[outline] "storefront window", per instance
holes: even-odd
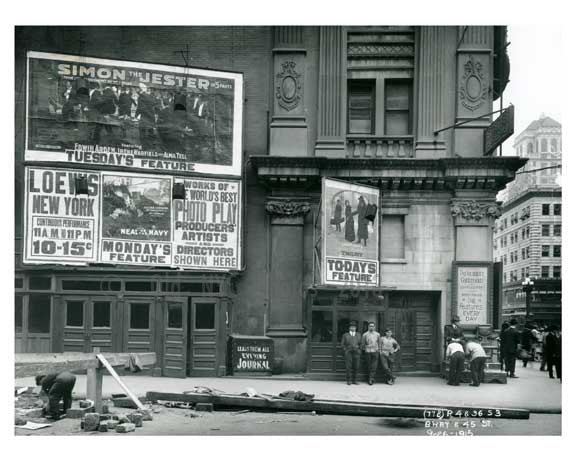
[[[29,282],[29,288],[32,290],[50,290],[51,288],[51,278],[49,277],[30,277]]]
[[[130,329],[149,329],[149,317],[150,305],[147,303],[132,303],[130,306]]]
[[[199,303],[195,305],[195,329],[215,329],[215,307],[214,303]]]
[[[67,305],[66,314],[66,326],[73,327],[82,327],[84,324],[84,305],[83,301],[69,301],[65,304]]]
[[[16,295],[15,298],[15,331],[16,333],[20,333],[22,332],[23,320],[23,296],[21,295]]]
[[[182,305],[178,303],[168,304],[168,328],[182,329],[183,326],[182,311]]]
[[[50,295],[29,295],[28,318],[28,333],[50,333],[51,313],[51,302]]]
[[[93,327],[100,328],[110,328],[110,301],[101,301],[99,302],[94,302],[93,307]]]
[[[312,325],[311,342],[331,342],[333,334],[333,311],[312,311]]]

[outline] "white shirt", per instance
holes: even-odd
[[[446,356],[449,357],[456,352],[464,352],[462,345],[458,342],[451,342],[448,346],[446,352]]]
[[[349,331],[350,334],[353,338],[355,335],[356,331],[352,332],[353,331]]]

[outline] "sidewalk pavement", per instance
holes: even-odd
[[[473,387],[463,384],[458,387],[448,386],[440,377],[417,377],[399,376],[394,386],[378,383],[371,386],[365,383],[347,386],[345,382],[327,381],[317,381],[306,379],[276,379],[227,377],[215,378],[173,378],[130,375],[121,378],[131,391],[142,399],[148,391],[179,393],[190,390],[197,386],[204,386],[230,393],[238,394],[246,391],[248,387],[253,388],[256,392],[275,395],[287,390],[301,391],[314,394],[317,399],[341,400],[398,404],[436,405],[447,406],[517,408],[526,409],[532,412],[553,413],[561,413],[561,382],[557,379],[550,379],[547,372],[539,372],[539,363],[530,363],[525,369],[519,361],[515,371],[519,379],[508,379],[508,384],[483,384],[479,387]],[[117,382],[109,375],[103,377],[103,398],[109,398],[111,394],[124,392]],[[86,398],[86,375],[78,375],[73,395],[74,398]],[[16,378],[16,386],[35,386],[34,377]]]

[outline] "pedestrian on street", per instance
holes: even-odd
[[[379,339],[379,354],[380,362],[384,371],[386,384],[393,385],[395,381],[395,377],[392,373],[395,353],[401,348],[398,343],[392,336],[392,332],[390,328],[385,330],[385,335]]]
[[[349,331],[342,336],[341,344],[344,354],[347,384],[358,384],[356,380],[359,365],[361,348],[362,344],[362,339],[360,335],[357,331],[357,324],[355,321],[351,321],[349,325]]]
[[[460,323],[460,319],[458,316],[454,316],[451,320],[451,324],[445,325],[444,329],[444,333],[445,343],[447,346],[450,342],[450,339],[453,338],[459,339],[463,337],[463,332]]]
[[[549,333],[549,327],[543,324],[541,338],[541,343],[542,351],[540,356],[541,360],[540,365],[540,371],[547,371],[547,365],[546,361],[547,361],[546,357],[547,355],[546,346],[546,342],[547,336]]]
[[[532,323],[527,323],[522,331],[521,336],[521,350],[520,352],[523,363],[523,368],[527,367],[527,363],[532,359],[532,349],[534,341],[534,338],[532,333],[533,327]]]
[[[362,348],[365,354],[367,364],[368,384],[373,385],[378,365],[379,351],[379,341],[381,336],[375,329],[375,322],[369,322],[368,327],[368,331],[365,332],[362,337]]]
[[[546,339],[546,360],[548,369],[549,377],[554,380],[554,367],[556,370],[556,377],[561,380],[562,377],[561,372],[561,336],[559,329],[556,325],[552,325]]]
[[[459,338],[450,338],[450,342],[446,350],[446,356],[449,361],[448,385],[459,386],[461,381],[461,375],[464,368],[465,357],[463,348]]]
[[[469,339],[466,345],[466,355],[468,355],[470,359],[470,368],[472,380],[471,386],[479,387],[484,379],[484,372],[485,364],[487,360],[487,356],[478,338],[476,339]]]
[[[497,339],[499,347],[499,355],[500,367],[500,371],[504,370],[508,373],[508,367],[507,369],[506,363],[504,359],[504,355],[502,352],[502,347],[501,343],[502,333],[507,330],[510,326],[508,322],[503,322],[501,328],[499,337]]]
[[[67,371],[58,373],[51,373],[47,375],[39,375],[35,377],[36,385],[41,386],[41,392],[45,393],[48,397],[48,404],[46,408],[46,414],[48,419],[58,420],[60,417],[60,401],[63,401],[63,414],[72,406],[72,393],[76,379],[75,375]]]
[[[516,360],[518,352],[518,346],[520,343],[520,337],[516,327],[517,322],[515,318],[510,321],[510,327],[500,334],[501,343],[500,341],[501,353],[505,360],[507,373],[510,378],[517,378],[515,372]]]

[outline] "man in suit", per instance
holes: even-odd
[[[362,344],[362,337],[357,331],[357,324],[355,321],[351,321],[349,325],[349,331],[342,336],[341,344],[344,354],[347,384],[357,384],[356,377],[358,371],[360,359],[360,355]]]
[[[41,391],[48,395],[48,404],[46,408],[47,418],[58,420],[60,416],[60,401],[63,400],[63,410],[65,414],[72,404],[72,391],[74,387],[76,379],[75,375],[67,371],[58,373],[51,373],[47,375],[38,375],[35,379],[37,385],[41,386]]]
[[[517,321],[513,318],[510,322],[510,327],[501,333],[500,338],[500,342],[501,354],[504,359],[509,378],[518,378],[515,374],[515,369],[518,346],[520,342],[520,336],[516,328]]]
[[[556,372],[557,378],[561,380],[562,377],[561,372],[561,335],[557,326],[556,325],[552,325],[549,330],[551,330],[547,336],[546,358],[549,376],[552,379],[554,379],[554,374],[553,369],[556,368]]]
[[[460,320],[458,316],[454,316],[451,320],[451,324],[445,325],[444,330],[445,345],[450,344],[451,338],[459,339],[463,337],[463,333],[462,329],[460,325]]]

